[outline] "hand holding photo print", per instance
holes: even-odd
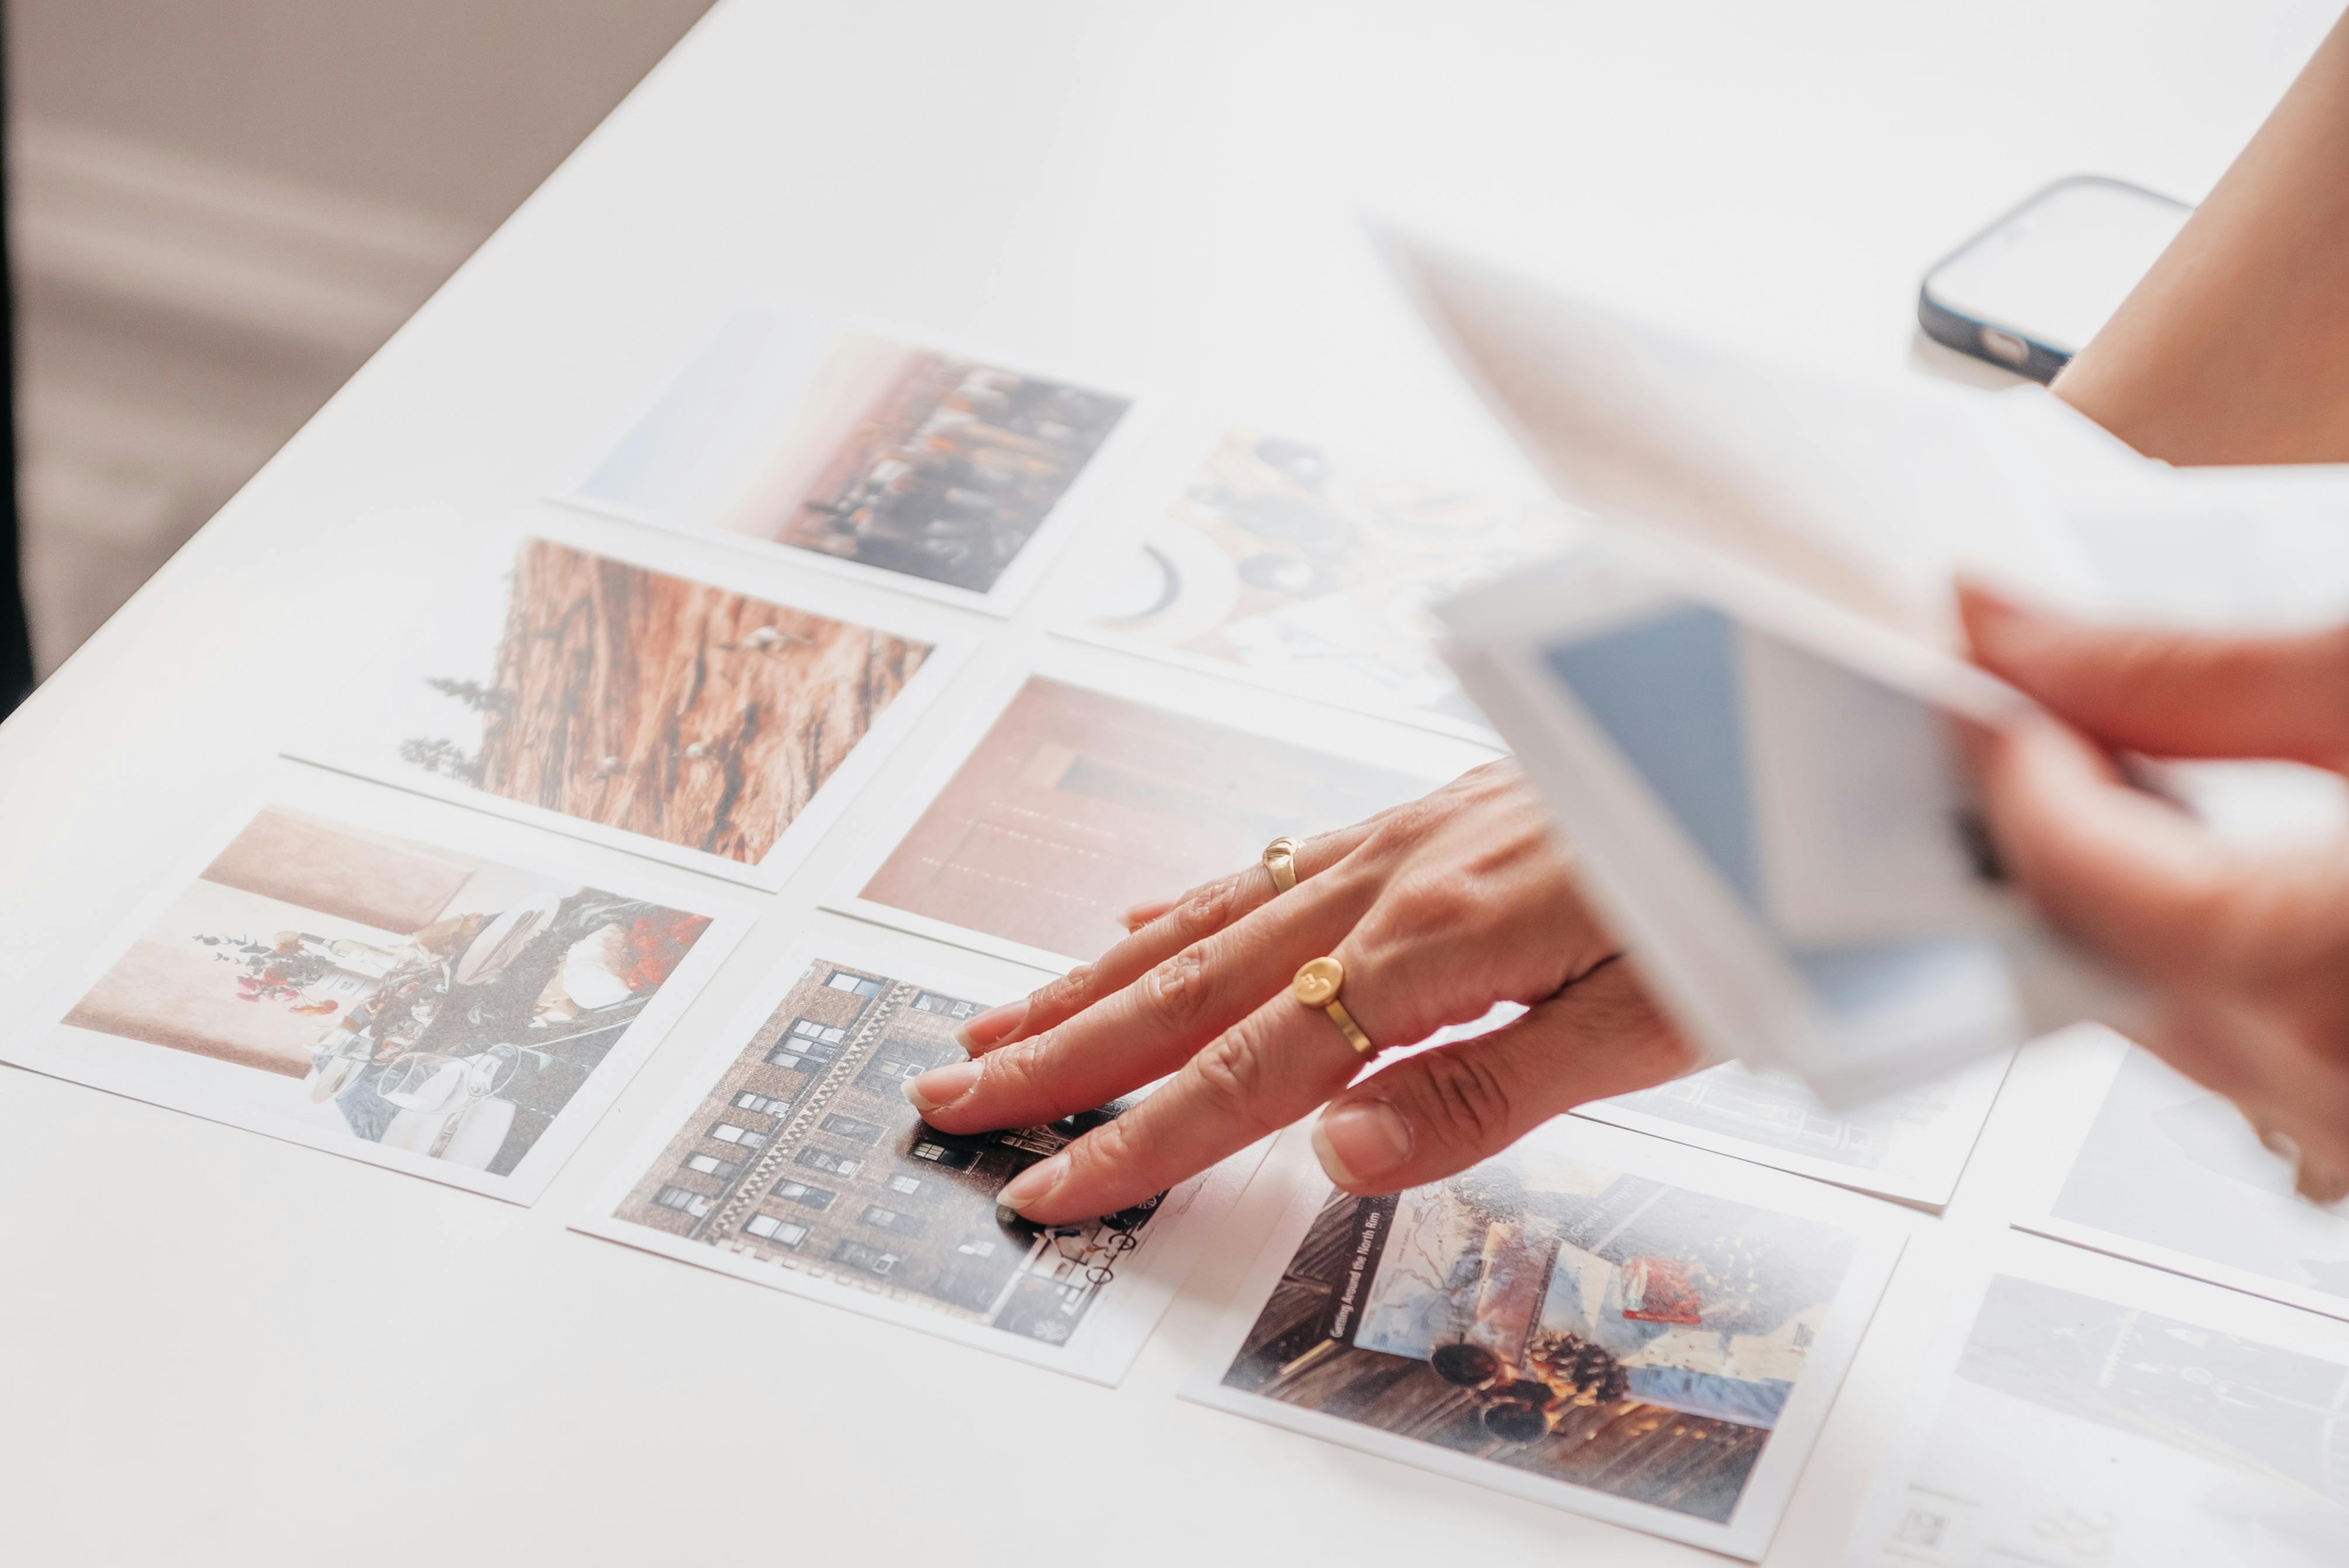
[[[762,886],[776,886],[939,678],[932,643],[733,592],[542,537],[521,540],[503,572],[491,562],[450,576],[436,616],[399,640],[295,750],[344,769]]]
[[[11,1046],[6,1055],[24,1066],[517,1202],[530,1202],[736,936],[733,926],[714,934],[712,913],[271,804],[254,813],[215,856],[115,946],[116,954],[47,1035]]]
[[[1013,593],[1009,573],[1126,417],[1128,399],[950,351],[850,329],[827,319],[751,307],[737,313],[649,411],[601,461],[573,498],[586,505],[657,524],[770,542],[936,589],[964,602],[998,603]]]
[[[1458,1177],[1394,1195],[1359,1198],[1313,1182],[1276,1233],[1226,1325],[1238,1340],[1189,1398],[1482,1484],[1735,1555],[1760,1558],[1899,1247],[1899,1233],[1862,1201],[1611,1129],[1563,1120]]]

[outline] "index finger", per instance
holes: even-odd
[[[1330,1019],[1283,990],[1210,1044],[1145,1099],[1018,1177],[998,1201],[1039,1225],[1061,1224],[1120,1211],[1159,1193],[1307,1114],[1352,1080],[1366,1064]],[[1350,995],[1346,999],[1361,1028],[1377,1039],[1374,1018],[1362,1016]]]

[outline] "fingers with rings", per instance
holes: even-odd
[[[1315,1124],[1311,1141],[1327,1175],[1342,1190],[1364,1195],[1441,1181],[1500,1151],[1542,1122],[1581,1104],[1623,1093],[1687,1072],[1697,1065],[1694,1054],[1648,1000],[1625,965],[1609,963],[1499,1029],[1401,1060],[1335,1096]]]
[[[973,1132],[1008,1126],[1033,1125],[1097,1106],[1170,1073],[1271,999],[1294,1009],[1287,995],[1300,957],[1329,951],[1354,928],[1375,890],[1349,879],[1333,878],[1306,885],[1298,894],[1263,904],[1240,922],[1167,957],[1136,980],[1062,1023],[907,1081],[905,1095],[930,1123],[947,1132]]]
[[[1310,1112],[1359,1075],[1364,1058],[1319,1005],[1300,1005],[1293,981],[1193,1057],[1164,1085],[1114,1120],[1096,1129],[1013,1181],[998,1201],[1036,1223],[1055,1224],[1092,1218],[1142,1202]],[[1357,961],[1357,977],[1347,984],[1350,1015],[1368,1038],[1376,1039],[1375,986],[1363,985]]]
[[[1276,893],[1292,891],[1299,881],[1294,859],[1302,847],[1299,840],[1285,836],[1273,841],[1262,853],[1261,861],[1272,880]],[[1147,901],[1129,907],[1118,916],[1121,924],[1130,934],[1171,913],[1183,901],[1170,899]]]
[[[1274,901],[1277,895],[1265,868],[1260,865],[1198,885],[1108,950],[1101,958],[1025,997],[968,1021],[957,1031],[957,1042],[976,1055],[1038,1035],[1120,992],[1173,955],[1219,933]],[[1290,861],[1299,882],[1319,876],[1340,864],[1371,834],[1377,819],[1298,842]]]

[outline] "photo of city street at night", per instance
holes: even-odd
[[[1855,1253],[1853,1238],[1833,1226],[1567,1159],[1545,1148],[1525,1146],[1450,1181],[1395,1196],[1360,1198],[1331,1191],[1222,1381],[1225,1388],[1312,1410],[1521,1471],[1720,1523],[1728,1522],[1796,1383]]]
[[[988,1330],[1058,1346],[1069,1341],[1140,1249],[1164,1195],[1082,1225],[1042,1229],[998,1206],[995,1196],[1011,1178],[1117,1114],[1116,1106],[1081,1113],[1046,1126],[959,1137],[928,1128],[901,1093],[905,1079],[963,1055],[952,1039],[955,1026],[981,1010],[979,1004],[847,964],[816,960],[708,1090],[616,1211],[615,1219],[812,1279],[831,1281]]]

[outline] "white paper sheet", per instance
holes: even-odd
[[[2349,1325],[2033,1237],[2010,1236],[1991,1275],[1952,1301],[1948,1322],[1920,1370],[1906,1429],[1892,1445],[1851,1540],[1847,1568],[2004,1568],[2010,1564],[2128,1564],[2130,1568],[2326,1568],[2349,1559],[2349,1475],[2340,1460],[2342,1413],[2349,1408]]]
[[[2023,1173],[2025,1207],[2014,1222],[2024,1229],[2349,1320],[2349,1203],[2319,1208],[2296,1197],[2289,1164],[2265,1149],[2236,1107],[2107,1030],[2085,1028],[2051,1044],[2033,1073],[2032,1097],[2045,1105],[2046,1137],[2033,1151],[2039,1168]]]

